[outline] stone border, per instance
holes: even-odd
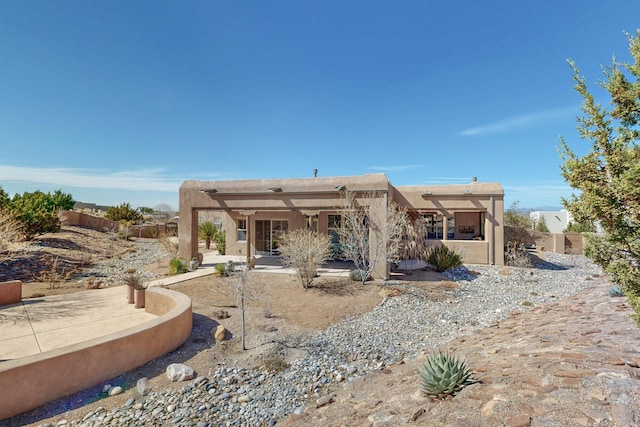
[[[187,340],[192,331],[192,304],[190,298],[178,292],[157,287],[146,291],[146,311],[159,316],[158,318],[112,334],[42,353],[0,363],[0,389],[5,391],[0,408],[0,421],[38,407],[48,402],[77,392],[93,386],[127,372],[175,349]]]

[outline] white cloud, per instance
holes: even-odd
[[[183,180],[163,176],[162,170],[154,169],[131,171],[110,171],[95,169],[51,168],[24,167],[0,165],[0,183],[39,184],[67,188],[87,188],[135,191],[177,192]]]
[[[504,120],[493,123],[464,130],[459,133],[464,136],[478,136],[490,134],[503,133],[508,132],[514,129],[526,127],[534,125],[543,122],[558,118],[575,116],[580,108],[572,106],[563,108],[537,112],[511,117]]]

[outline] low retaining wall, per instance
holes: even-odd
[[[96,385],[142,365],[177,348],[189,337],[192,327],[192,307],[190,298],[178,292],[162,288],[153,288],[146,291],[146,311],[159,316],[158,318],[134,327],[113,334],[43,353],[0,363],[0,388],[3,392],[0,404],[0,420],[5,419],[38,407],[45,403],[74,393]]]
[[[5,305],[20,303],[22,299],[22,281],[17,281],[0,282],[0,306]]]

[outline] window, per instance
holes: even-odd
[[[485,217],[485,212],[459,212],[455,214],[455,222],[456,226],[455,229],[456,239],[461,240],[485,240],[485,233],[484,229]]]
[[[237,224],[237,241],[246,241],[247,235],[247,220],[245,219],[238,219]]]
[[[427,239],[436,239],[440,240],[444,239],[444,216],[437,214],[424,214],[422,216],[425,222],[427,230]],[[449,215],[446,217],[447,221],[447,234],[446,238],[449,240],[455,239],[455,226],[456,220],[454,215]]]
[[[425,222],[427,230],[427,239],[443,239],[443,221],[441,216],[434,214],[427,214],[423,216]]]
[[[214,220],[214,225],[219,232],[222,228],[222,219],[218,217],[215,217]]]

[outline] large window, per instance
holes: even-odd
[[[237,241],[246,241],[247,237],[247,220],[245,219],[238,219],[237,222]]]
[[[459,240],[485,240],[485,231],[484,227],[485,219],[485,212],[459,212],[455,214],[455,238]]]

